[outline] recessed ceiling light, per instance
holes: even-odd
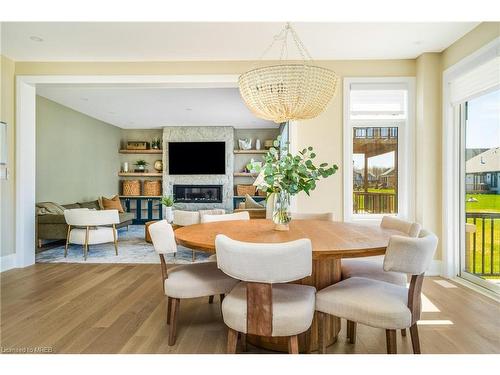
[[[116,113],[112,111],[108,111],[109,114],[114,114]]]
[[[43,42],[44,40],[43,38],[36,36],[30,36],[30,38],[29,39],[36,42]]]
[[[186,111],[192,111],[192,108],[185,108]]]
[[[84,101],[88,101],[89,99],[85,97],[81,97],[80,100]]]
[[[418,41],[414,41],[414,45],[421,45],[422,43],[422,41],[420,40],[416,40]]]

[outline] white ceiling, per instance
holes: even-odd
[[[3,22],[2,27],[2,54],[17,61],[131,61],[204,60],[252,60],[259,59],[274,37],[281,29],[284,23],[252,23],[166,22],[162,23],[144,22],[107,22],[103,23],[87,22],[68,23],[60,22]],[[441,22],[437,23],[292,23],[314,59],[399,59],[414,58],[425,52],[440,52],[475,27],[478,22]],[[265,58],[276,60],[279,56],[279,51],[276,47]],[[31,37],[40,38],[44,41],[33,41]],[[290,54],[289,58],[298,58],[297,54]]]
[[[236,128],[274,128],[277,124],[256,118],[246,107],[237,88],[174,88],[114,87],[58,86],[51,86],[37,87],[37,94],[87,115],[116,126],[127,129],[154,128],[166,126],[232,126]]]

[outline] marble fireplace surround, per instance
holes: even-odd
[[[233,209],[233,195],[234,147],[234,128],[226,126],[198,126],[194,127],[182,126],[171,126],[163,128],[163,163],[164,167],[163,178],[163,190],[164,194],[172,195],[174,184],[189,185],[222,185],[222,203],[176,203],[175,207],[179,209],[188,210],[193,210],[219,208],[223,208],[230,213]],[[169,175],[168,166],[168,142],[216,142],[221,141],[225,142],[226,157],[226,174],[222,175]],[[200,162],[203,162],[204,155],[200,155]]]

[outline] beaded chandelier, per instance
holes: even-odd
[[[257,117],[277,123],[281,123],[291,120],[300,120],[313,118],[320,114],[334,95],[337,87],[338,77],[334,72],[328,69],[312,65],[312,59],[291,25],[287,23],[282,31],[274,37],[273,41],[263,55],[270,50],[276,41],[282,40],[280,61],[283,61],[284,54],[287,49],[287,42],[290,34],[302,58],[302,63],[294,64],[282,64],[253,69],[239,76],[239,85],[240,93],[247,106]]]

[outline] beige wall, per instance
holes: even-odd
[[[500,35],[500,22],[483,22],[474,29],[458,40],[442,52],[442,69],[445,70],[467,56],[486,44],[499,37]]]
[[[15,66],[15,62],[1,55],[1,98],[0,119],[8,124],[7,132],[8,146],[8,156],[9,180],[0,180],[0,256],[8,255],[14,253],[14,234],[15,212],[14,208],[15,194],[15,181],[14,166],[15,158],[14,139],[15,133],[14,129],[15,107],[14,99],[15,81],[14,76]]]
[[[51,201],[64,204],[94,200],[102,196],[112,196],[118,193],[118,178],[117,173],[120,168],[120,157],[118,151],[120,147],[121,129],[117,127],[98,120],[49,100],[43,97],[37,96],[36,105],[36,202]]]
[[[441,53],[427,53],[418,57],[416,61],[417,74],[416,83],[416,94],[417,102],[416,109],[415,180],[416,185],[415,208],[416,220],[426,228],[441,236],[442,212],[442,201],[441,197],[442,191],[442,133],[441,120],[442,116],[441,97]],[[441,247],[439,243],[436,258],[441,259]]]
[[[297,129],[298,149],[308,146],[313,146],[316,151],[318,162],[326,162],[338,164],[339,168],[336,174],[323,181],[319,182],[315,191],[311,192],[311,198],[304,194],[299,195],[297,199],[297,209],[301,212],[332,212],[336,220],[343,220],[343,105],[343,77],[376,77],[387,76],[414,77],[416,73],[415,60],[395,60],[391,61],[359,61],[353,64],[332,62],[329,66],[337,72],[340,77],[338,90],[336,95],[323,114],[312,120],[298,122]]]

